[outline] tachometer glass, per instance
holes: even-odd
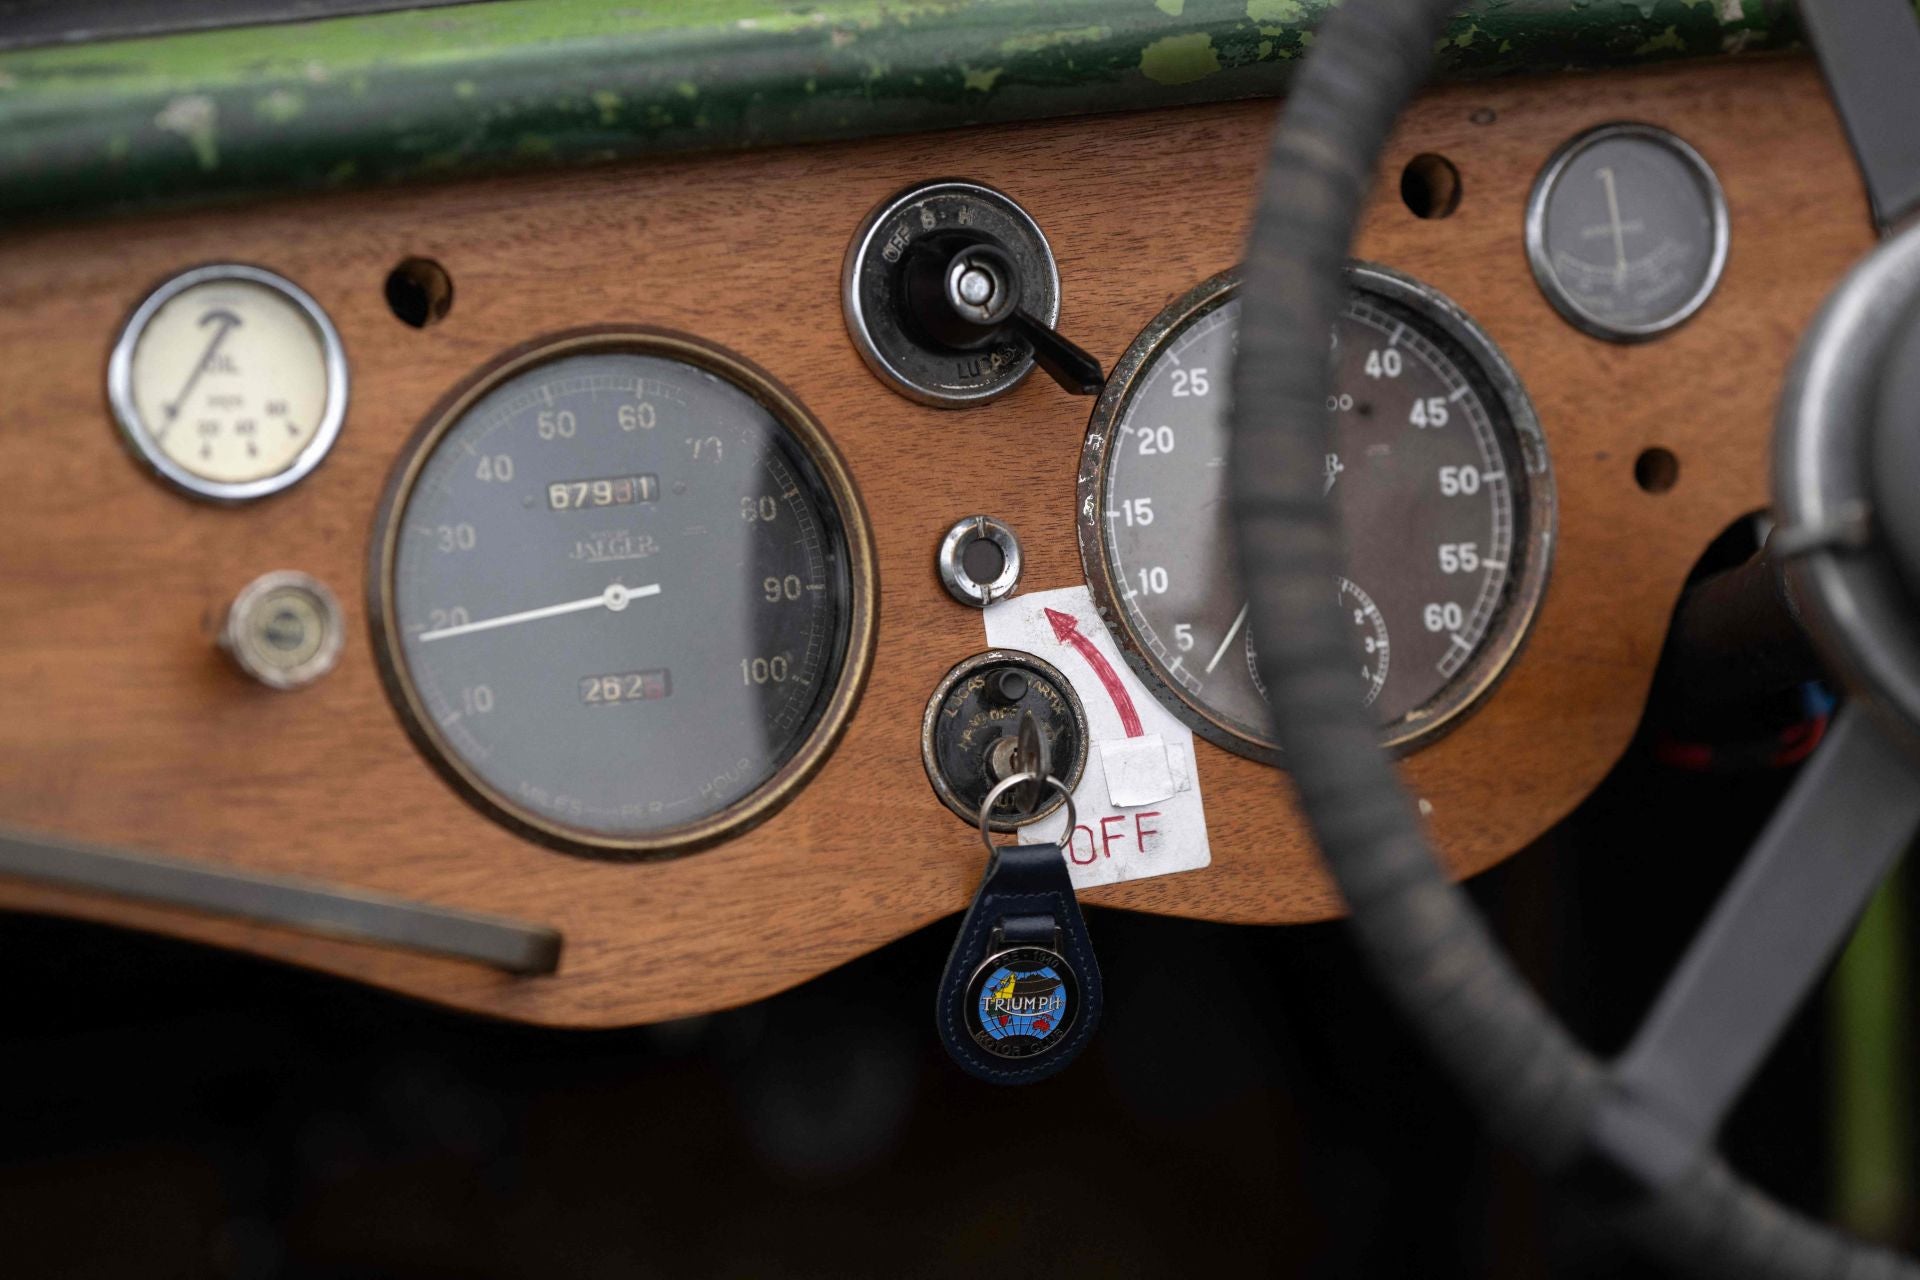
[[[380,538],[375,607],[390,687],[417,738],[469,796],[523,829],[588,852],[657,852],[708,840],[764,815],[819,761],[850,709],[872,638],[870,555],[850,483],[819,429],[800,406],[756,370],[713,348],[671,335],[643,333],[566,337],[487,372],[427,427],[396,479]]]
[[[1355,698],[1371,707],[1389,744],[1406,745],[1434,734],[1484,693],[1523,637],[1544,584],[1552,529],[1552,484],[1537,423],[1518,382],[1495,348],[1459,310],[1422,285],[1380,268],[1356,266],[1333,340],[1334,447],[1324,460],[1324,491],[1340,507],[1348,538],[1349,574],[1326,586],[1352,627]],[[1227,496],[1226,398],[1240,312],[1235,272],[1208,281],[1157,318],[1121,361],[1090,425],[1081,476],[1081,547],[1090,582],[1129,659],[1164,691],[1170,706],[1210,739],[1255,758],[1273,759],[1274,745],[1244,597],[1235,571]]]

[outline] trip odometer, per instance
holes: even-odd
[[[681,851],[751,825],[793,793],[830,750],[863,684],[874,632],[871,540],[845,468],[808,412],[755,367],[713,347],[669,332],[589,331],[555,338],[485,369],[430,416],[395,474],[375,539],[369,604],[387,686],[417,742],[467,797],[517,828],[570,850],[618,856]]]
[[[1523,639],[1543,590],[1551,551],[1554,493],[1544,442],[1519,380],[1489,339],[1452,303],[1406,276],[1358,263],[1348,269],[1349,297],[1332,336],[1334,444],[1324,463],[1325,492],[1342,507],[1350,573],[1327,587],[1353,625],[1354,697],[1372,708],[1387,744],[1406,748],[1437,733],[1488,690]],[[1226,399],[1239,322],[1238,274],[1230,271],[1203,283],[1156,318],[1123,356],[1094,411],[1083,453],[1079,487],[1081,557],[1096,599],[1130,661],[1162,691],[1168,706],[1211,740],[1255,759],[1277,759],[1234,558],[1228,501]]]

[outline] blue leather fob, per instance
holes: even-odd
[[[1100,1020],[1103,990],[1099,969],[1061,850],[1056,844],[997,847],[950,953],[937,997],[936,1018],[940,1040],[954,1060],[971,1074],[993,1083],[1018,1084],[1046,1078],[1067,1066],[1089,1042]]]

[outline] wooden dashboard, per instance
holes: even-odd
[[[1167,301],[1237,260],[1274,105],[1251,102],[282,201],[234,209],[11,231],[0,251],[0,827],[278,872],[550,924],[566,935],[559,972],[539,977],[0,880],[0,907],[82,917],[240,948],[491,1015],[550,1025],[612,1026],[698,1013],[773,993],[963,907],[983,867],[978,838],[935,798],[920,763],[919,726],[928,695],[953,664],[985,647],[980,614],[950,600],[934,575],[933,549],[954,519],[983,510],[1021,532],[1027,592],[1080,583],[1073,486],[1089,405],[1037,377],[991,405],[952,413],[915,406],[878,383],[846,340],[839,271],[847,240],[873,205],[915,180],[958,175],[1000,187],[1034,214],[1060,257],[1063,330],[1109,365]],[[384,484],[402,445],[445,391],[502,350],[557,329],[632,322],[690,331],[747,355],[794,391],[827,427],[861,490],[877,542],[881,620],[871,679],[843,740],[805,790],[766,825],[672,861],[612,864],[562,855],[508,832],[462,801],[412,746],[380,684],[363,614],[368,540]],[[1773,400],[1799,332],[1872,235],[1850,157],[1812,64],[1787,58],[1447,87],[1422,98],[1390,147],[1357,253],[1427,281],[1462,305],[1510,356],[1538,408],[1556,469],[1560,524],[1553,574],[1532,637],[1497,691],[1460,729],[1405,762],[1440,847],[1462,875],[1508,856],[1566,814],[1605,774],[1633,735],[1677,590],[1706,544],[1736,517],[1765,506]],[[351,362],[354,395],[338,446],[318,472],[282,496],[232,510],[190,502],[133,464],[111,426],[102,386],[108,350],[125,315],[164,276],[212,260],[252,261],[300,282],[334,318]],[[1731,208],[1731,257],[1716,296],[1682,329],[1638,347],[1597,342],[1561,321],[1534,285],[1520,239],[1529,185],[1555,147],[1580,130],[1612,119],[1656,122],[1694,144],[1717,170]],[[1099,905],[1235,922],[1285,923],[1336,916],[1341,906],[1273,770],[1198,743],[1213,852],[1208,868],[1089,890]],[[236,673],[213,644],[229,599],[258,574],[283,567],[316,575],[345,601],[351,626],[338,670],[300,692],[272,693]],[[382,293],[388,271],[408,256],[431,257],[451,273],[455,301],[445,321],[417,331],[396,321]],[[1456,213],[1423,221],[1400,198],[1401,168],[1422,152],[1448,157],[1463,184]],[[1677,483],[1652,493],[1636,482],[1636,460],[1656,446],[1677,459]]]

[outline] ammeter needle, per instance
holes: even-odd
[[[1613,241],[1616,252],[1616,289],[1624,289],[1628,267],[1624,246],[1624,231],[1618,203],[1615,176],[1610,166],[1598,169],[1596,175],[1605,187]]]

